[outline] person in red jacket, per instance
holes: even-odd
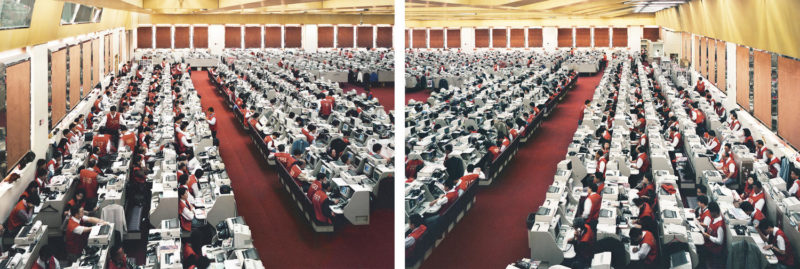
[[[315,180],[311,182],[309,186],[306,194],[309,200],[312,200],[314,195],[317,191],[324,189],[322,188],[323,184],[328,182],[328,180],[325,174],[323,173],[318,173]]]
[[[330,182],[326,182],[322,184],[322,189],[317,191],[312,197],[312,205],[314,209],[315,219],[320,222],[328,224],[333,224],[333,219],[335,216],[335,214],[330,208],[331,205],[338,204],[338,199],[332,199],[328,197],[327,193],[331,188]]]
[[[87,246],[88,238],[91,228],[83,225],[85,224],[106,225],[106,222],[97,218],[85,216],[83,208],[77,207],[70,208],[70,217],[68,220],[64,238],[65,242],[65,248],[67,255],[68,261],[73,262],[77,260],[81,255],[83,249]]]
[[[633,198],[634,205],[639,208],[638,216],[636,220],[634,220],[634,227],[642,229],[648,231],[652,232],[656,232],[659,226],[655,219],[654,211],[646,199],[642,198]]]
[[[109,251],[110,258],[108,259],[107,266],[108,269],[124,269],[133,268],[129,264],[127,260],[127,256],[120,244],[111,247]]]
[[[427,226],[423,224],[424,222],[422,218],[419,214],[414,214],[409,217],[409,231],[406,235],[405,240],[405,248],[407,254],[413,251],[415,245],[422,236],[427,230]]]
[[[39,256],[36,260],[36,262],[32,265],[31,269],[51,269],[62,268],[57,258],[53,254],[52,249],[49,245],[45,245],[41,247],[39,252]]]
[[[594,243],[596,242],[596,233],[590,224],[586,222],[584,218],[576,218],[573,224],[574,231],[574,236],[571,242],[575,247],[575,250],[578,255],[576,256],[577,262],[583,265],[589,265],[595,253]],[[584,267],[582,266],[577,266],[573,264],[574,267]]]
[[[589,184],[589,187],[587,189],[587,196],[584,202],[582,216],[586,221],[588,223],[593,226],[597,223],[602,200],[602,196],[597,193],[598,189],[598,186],[594,184]]]
[[[754,227],[758,227],[761,222],[765,219],[765,215],[759,210],[755,209],[753,205],[747,201],[743,201],[739,206],[739,208],[747,214],[750,218],[748,225],[752,225]]]
[[[772,251],[778,259],[780,265],[786,268],[796,268],[796,263],[794,257],[794,253],[790,242],[783,231],[776,227],[768,220],[763,220],[758,226],[759,234],[767,244],[763,248],[763,249]]]
[[[631,250],[633,251],[631,268],[644,268],[647,266],[651,266],[656,264],[656,260],[658,257],[658,245],[652,232],[638,228],[632,228],[629,233],[629,236],[632,244],[636,243],[639,247],[635,247]]]
[[[38,205],[39,199],[36,197],[28,196],[20,200],[13,208],[7,219],[6,226],[7,230],[12,234],[16,234],[22,226],[26,225],[33,217],[33,210],[36,205]]]
[[[85,192],[87,201],[90,199],[96,199],[98,190],[98,179],[99,173],[92,168],[96,163],[92,160],[89,161],[89,166],[80,170],[79,174],[79,178],[78,189],[83,189]]]
[[[703,255],[705,259],[712,259],[718,261],[724,260],[723,254],[725,246],[725,222],[721,215],[720,208],[716,202],[710,202],[708,207],[711,221],[703,235],[705,240],[703,250]]]

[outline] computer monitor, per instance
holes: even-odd
[[[368,162],[364,164],[363,173],[365,175],[370,176],[372,174],[374,166],[370,163]]]
[[[257,252],[254,248],[250,248],[252,249],[248,249],[242,252],[244,258],[247,259],[256,260],[260,260],[259,256]]]
[[[324,165],[320,166],[320,173],[321,173],[325,174],[326,178],[329,178],[329,180],[332,176],[332,172],[333,172],[327,165]]]
[[[350,127],[348,123],[343,123],[341,126],[341,131],[344,132],[349,131],[350,129]]]
[[[360,132],[357,134],[356,141],[362,144],[366,141],[366,134],[364,132]]]
[[[340,193],[342,196],[343,197],[349,198],[351,195],[351,190],[349,186],[343,186],[341,187],[340,188]]]
[[[314,166],[316,162],[316,158],[311,154],[307,154],[306,157],[306,161],[309,166],[312,167]]]

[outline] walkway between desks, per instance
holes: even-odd
[[[216,111],[220,151],[232,183],[239,215],[243,216],[253,235],[254,244],[266,268],[314,268],[323,265],[327,268],[388,268],[393,266],[393,231],[393,208],[382,208],[372,211],[370,225],[366,226],[347,225],[330,234],[316,234],[301,214],[292,198],[283,188],[275,171],[268,166],[248,134],[240,125],[225,102],[208,79],[207,72],[194,71],[191,77],[200,97],[204,111],[211,105]]]
[[[441,244],[434,249],[430,257],[422,264],[422,268],[503,268],[508,264],[523,258],[531,258],[525,222],[528,214],[535,211],[544,202],[546,189],[553,181],[557,163],[564,159],[569,144],[577,127],[577,123],[582,114],[584,100],[591,98],[602,77],[602,71],[590,77],[580,77],[575,87],[554,110],[527,143],[521,147],[512,161],[501,176],[490,186],[480,189],[476,196],[476,201],[472,208],[445,238]]]

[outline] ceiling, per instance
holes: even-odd
[[[614,18],[645,13],[653,13],[659,10],[687,2],[691,0],[406,0],[406,20],[418,21],[435,20],[514,20],[560,18]]]
[[[394,13],[393,0],[371,0],[367,1],[355,0],[58,0],[100,7],[118,9],[142,13],[155,14],[317,14],[321,15],[342,14],[383,15]]]

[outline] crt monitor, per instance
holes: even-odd
[[[343,123],[341,126],[341,131],[344,132],[349,131],[350,129],[349,123]]]
[[[368,162],[364,164],[363,174],[368,176],[371,175],[372,171],[373,171],[373,167],[372,163]]]
[[[357,134],[356,141],[362,144],[366,141],[366,134],[364,132],[360,132]]]
[[[253,248],[245,250],[243,253],[242,252],[244,258],[247,259],[256,260],[260,260],[259,256],[255,249]]]
[[[343,196],[341,197],[349,198],[351,195],[351,190],[349,186],[342,186],[340,189],[340,194]]]
[[[332,171],[331,169],[326,166],[328,165],[323,165],[321,166],[320,167],[320,171],[318,172],[325,174],[326,178],[329,178],[329,180],[332,176]]]

